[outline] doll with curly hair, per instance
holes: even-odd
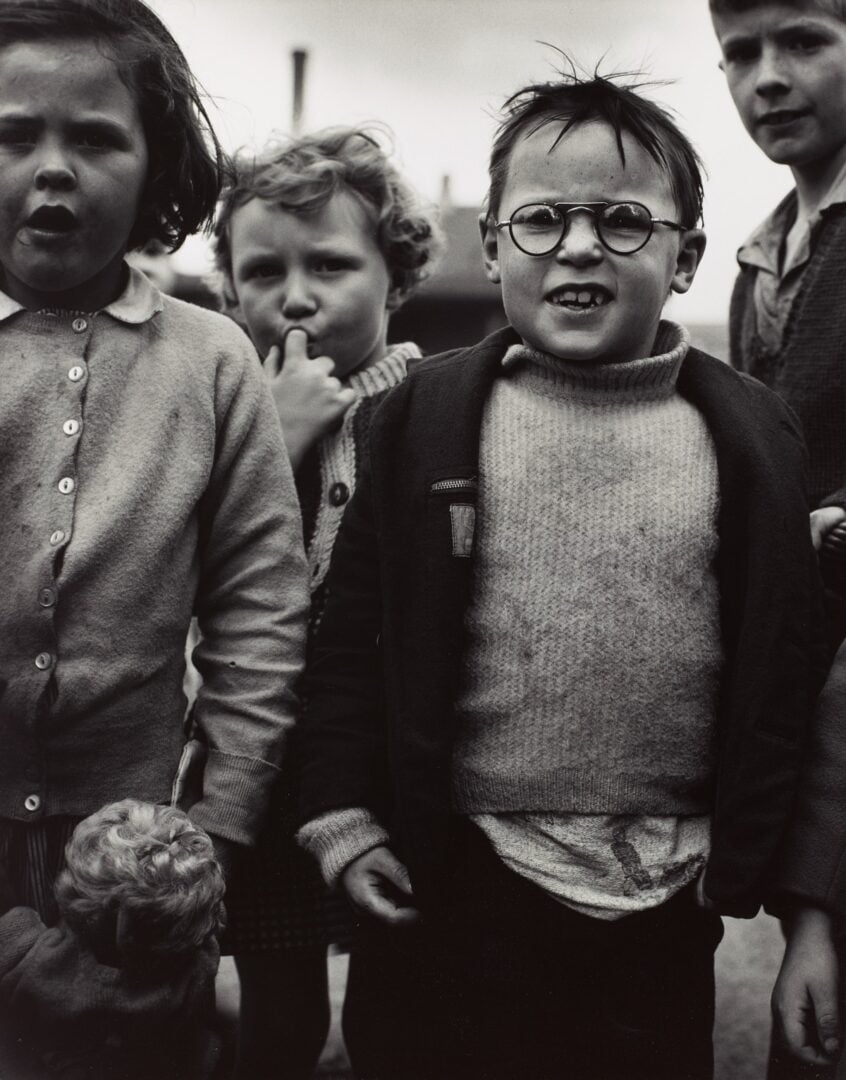
[[[214,980],[219,961],[217,937],[224,924],[223,877],[209,836],[178,809],[128,799],[106,806],[78,824],[65,851],[67,864],[55,886],[62,921],[48,929],[34,910],[16,906],[0,917],[0,1006],[3,1032],[13,1031],[18,1052],[64,1080],[203,1080],[214,1066],[217,1048],[212,1029],[214,1018]]]

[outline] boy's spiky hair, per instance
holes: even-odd
[[[569,58],[563,57],[571,69],[562,71],[559,80],[526,86],[511,96],[502,108],[503,117],[495,135],[490,161],[487,211],[490,218],[498,217],[502,194],[506,184],[511,154],[518,140],[550,124],[563,124],[550,149],[572,128],[591,121],[605,122],[614,130],[621,161],[626,164],[622,136],[625,131],[666,171],[682,224],[691,229],[701,221],[703,194],[703,167],[697,152],[666,109],[642,96],[638,91],[651,84],[633,74],[602,76],[595,72],[591,78],[582,78]]]
[[[169,960],[196,949],[221,930],[225,919],[223,906],[224,880],[209,836],[178,809],[129,799],[107,805],[78,824],[66,849],[66,866],[55,885],[59,909],[68,926],[98,954],[113,955],[124,966]]]
[[[846,21],[846,0],[709,0],[710,11],[714,14],[722,14],[741,13],[759,8],[771,6],[777,3],[800,10],[809,9],[816,10],[842,20]]]
[[[424,207],[369,130],[336,127],[292,139],[257,157],[240,155],[235,162],[219,206],[213,241],[217,268],[221,272],[224,307],[231,308],[238,302],[232,284],[231,221],[234,210],[255,198],[263,199],[285,211],[305,214],[321,209],[338,192],[348,192],[360,200],[373,218],[375,238],[385,260],[397,298],[403,301],[430,273],[442,246],[442,238],[433,213]]]
[[[127,247],[132,251],[152,240],[161,241],[168,250],[176,250],[185,239],[211,221],[225,169],[225,156],[215,136],[203,104],[201,91],[178,44],[159,18],[142,0],[2,0],[0,7],[0,48],[23,42],[92,41],[115,63],[119,74],[136,99],[144,131],[149,160],[147,178]]]

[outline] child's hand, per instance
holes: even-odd
[[[391,925],[404,925],[416,921],[421,913],[412,905],[413,896],[407,869],[385,845],[370,850],[350,863],[341,876],[341,883],[352,903],[358,908],[382,922]]]
[[[826,1065],[835,1060],[840,1051],[840,1025],[838,995],[838,965],[830,916],[820,909],[803,908],[796,915],[790,927],[784,959],[773,991],[772,1002],[774,1021],[784,1043],[795,1056],[809,1065]]]
[[[224,881],[228,883],[231,875],[239,856],[240,846],[234,842],[214,834],[210,834],[216,858],[223,875]]]
[[[307,352],[308,337],[304,329],[294,328],[288,332],[284,344],[284,356],[278,346],[272,346],[263,364],[283,428],[283,432],[292,467],[296,471],[310,447],[337,424],[357,397],[352,389],[342,387],[340,381],[332,375],[334,363],[327,355],[309,359]]]
[[[810,513],[810,521],[811,535],[815,550],[819,551],[826,536],[832,529],[846,520],[846,509],[838,506],[818,508]]]

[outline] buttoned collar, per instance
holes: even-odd
[[[141,271],[134,267],[128,266],[129,275],[126,287],[121,295],[98,314],[107,314],[118,321],[128,324],[141,324],[148,321],[163,309],[163,298],[160,292]],[[25,309],[22,305],[0,290],[0,322]],[[67,315],[90,314],[86,313],[67,311]]]

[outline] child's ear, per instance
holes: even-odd
[[[500,283],[501,279],[500,275],[498,255],[498,233],[489,214],[481,213],[478,219],[482,243],[485,269],[488,280],[494,283]]]
[[[406,291],[400,285],[392,285],[388,292],[386,303],[386,309],[388,313],[392,313],[401,307],[407,297]]]
[[[675,271],[671,283],[671,291],[678,293],[685,293],[690,288],[706,247],[706,236],[704,230],[696,228],[687,230],[680,234],[681,238]]]

